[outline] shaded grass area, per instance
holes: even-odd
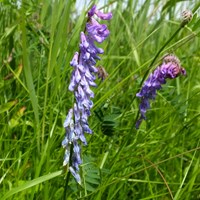
[[[199,104],[200,94],[200,63],[199,42],[200,28],[199,9],[200,5],[199,1],[131,1],[115,1],[105,2],[104,7],[105,11],[112,9],[113,19],[107,24],[111,33],[108,39],[102,46],[106,51],[98,65],[104,66],[109,75],[105,82],[98,81],[98,87],[94,89],[95,94],[94,105],[90,119],[90,126],[94,132],[93,136],[87,135],[88,146],[82,148],[83,163],[81,167],[82,185],[77,185],[71,176],[67,193],[67,199],[183,199],[193,200],[200,199],[199,150],[200,108]],[[62,165],[64,151],[61,146],[65,131],[63,127],[63,123],[68,110],[72,106],[73,96],[68,90],[70,75],[72,70],[69,63],[78,47],[80,33],[83,29],[87,10],[94,2],[90,2],[81,13],[77,13],[74,1],[28,1],[24,0],[18,9],[16,2],[6,1],[0,2],[1,15],[0,20],[0,58],[1,62],[0,71],[0,127],[1,131],[0,140],[0,199],[63,199],[65,175]],[[151,108],[147,113],[147,120],[143,122],[139,130],[135,130],[135,122],[138,111],[139,100],[135,98],[136,92],[140,89],[142,81],[160,62],[162,57],[166,53],[174,53],[180,58],[182,65],[187,70],[187,76],[168,81],[159,92],[155,101],[151,102]],[[180,27],[180,13],[186,8],[192,10],[194,14],[192,21],[185,27],[179,30],[176,35],[172,36]],[[155,56],[161,50],[160,54]]]

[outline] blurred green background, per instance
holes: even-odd
[[[87,136],[88,145],[82,147],[83,164],[81,166],[82,185],[77,185],[72,176],[67,191],[67,199],[122,200],[127,199],[196,200],[200,199],[200,121],[200,50],[199,38],[200,34],[199,1],[161,0],[88,1],[56,0],[0,0],[0,129],[0,195],[1,199],[55,200],[63,198],[65,179],[62,166],[64,151],[61,145],[65,132],[63,125],[67,112],[73,104],[73,94],[68,89],[72,69],[69,64],[75,51],[78,51],[80,32],[84,30],[87,11],[94,3],[105,12],[112,11],[113,15],[112,20],[100,23],[106,23],[111,33],[108,39],[100,45],[106,51],[97,65],[103,65],[110,76],[103,82],[97,80],[98,87],[92,90],[95,92],[94,105],[89,123],[95,134]],[[160,64],[162,58],[165,53],[173,53],[180,58],[182,66],[187,70],[187,76],[168,81],[158,93],[156,100],[151,103],[151,108],[147,113],[147,120],[143,122],[139,130],[135,130],[135,121],[138,113],[139,99],[135,98],[136,92],[140,89],[142,80],[147,72],[151,72],[154,68]],[[193,11],[193,20],[174,35],[181,25],[181,12],[186,9]],[[153,66],[148,68],[157,53],[164,47],[163,51],[157,56]]]

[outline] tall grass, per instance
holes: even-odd
[[[158,199],[193,200],[200,199],[200,140],[200,108],[199,104],[200,94],[200,58],[199,47],[200,24],[199,11],[200,3],[196,0],[191,1],[171,0],[121,1],[105,1],[103,6],[104,10],[113,10],[113,19],[107,23],[111,33],[107,41],[102,45],[106,52],[98,64],[103,65],[109,74],[108,78],[104,82],[98,81],[98,87],[94,89],[95,94],[94,105],[90,119],[90,127],[94,130],[94,135],[87,135],[88,146],[82,148],[83,163],[81,167],[82,186],[78,185],[71,176],[67,193],[67,199]],[[25,0],[21,1],[21,6],[17,5],[20,1],[0,1],[0,52],[0,92],[0,148],[0,199],[63,199],[65,180],[65,174],[62,166],[64,151],[61,146],[65,131],[63,127],[63,123],[68,110],[72,106],[73,98],[68,89],[71,71],[69,63],[79,45],[79,34],[84,28],[87,9],[96,1],[91,1],[78,12],[75,1],[67,0],[50,1],[40,0],[31,1]],[[157,67],[164,53],[174,53],[180,58],[182,65],[187,70],[187,76],[171,80],[160,90],[156,99],[151,104],[151,108],[147,113],[147,120],[143,122],[139,130],[135,130],[135,121],[137,116],[139,101],[135,96],[147,74]],[[181,12],[186,9],[192,10],[194,14],[192,21],[185,27],[179,30]]]

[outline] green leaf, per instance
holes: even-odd
[[[40,177],[35,179],[31,181],[29,181],[22,185],[18,187],[12,189],[5,194],[1,199],[1,200],[5,200],[7,198],[17,193],[21,192],[30,188],[38,185],[39,184],[54,178],[61,175],[62,174],[62,170],[60,171],[54,172]]]
[[[24,115],[24,111],[26,110],[26,107],[21,107],[23,108],[19,108],[21,109],[17,111],[13,116],[9,122],[10,127],[12,128],[18,125],[20,122],[21,117]]]
[[[0,105],[0,113],[6,112],[7,111],[13,107],[18,101],[16,100],[12,101],[11,101],[7,103]]]

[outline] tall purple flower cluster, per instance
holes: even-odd
[[[96,60],[100,60],[99,54],[103,54],[104,52],[102,48],[98,48],[94,42],[101,43],[107,38],[109,34],[109,30],[105,24],[101,24],[93,18],[95,14],[98,18],[104,20],[110,20],[112,17],[112,13],[103,13],[94,6],[88,11],[88,19],[86,25],[85,33],[81,31],[80,38],[79,52],[76,52],[70,64],[73,68],[73,70],[69,87],[69,90],[73,92],[75,97],[75,102],[73,108],[70,109],[64,123],[64,127],[66,131],[65,139],[62,141],[62,145],[65,149],[65,152],[63,166],[70,164],[69,169],[71,173],[74,177],[78,183],[81,183],[79,172],[79,166],[82,162],[80,153],[81,155],[80,141],[85,145],[87,145],[85,134],[86,133],[92,134],[92,131],[89,126],[88,122],[88,118],[91,113],[90,111],[93,105],[91,98],[94,98],[94,94],[90,87],[90,86],[95,87],[96,85],[95,81],[98,70],[95,66]]]
[[[151,99],[154,100],[156,96],[156,91],[162,89],[161,85],[166,83],[166,79],[169,78],[169,79],[173,79],[177,77],[181,74],[186,76],[186,72],[185,69],[180,66],[180,62],[178,58],[171,54],[167,54],[163,59],[163,61],[161,65],[157,67],[153,73],[151,73],[147,80],[144,83],[139,93],[135,95],[140,98],[141,102],[139,107],[140,113],[140,117],[137,121],[136,124],[136,128],[138,129],[142,121],[146,119],[146,112],[150,107],[150,102],[149,102]]]

